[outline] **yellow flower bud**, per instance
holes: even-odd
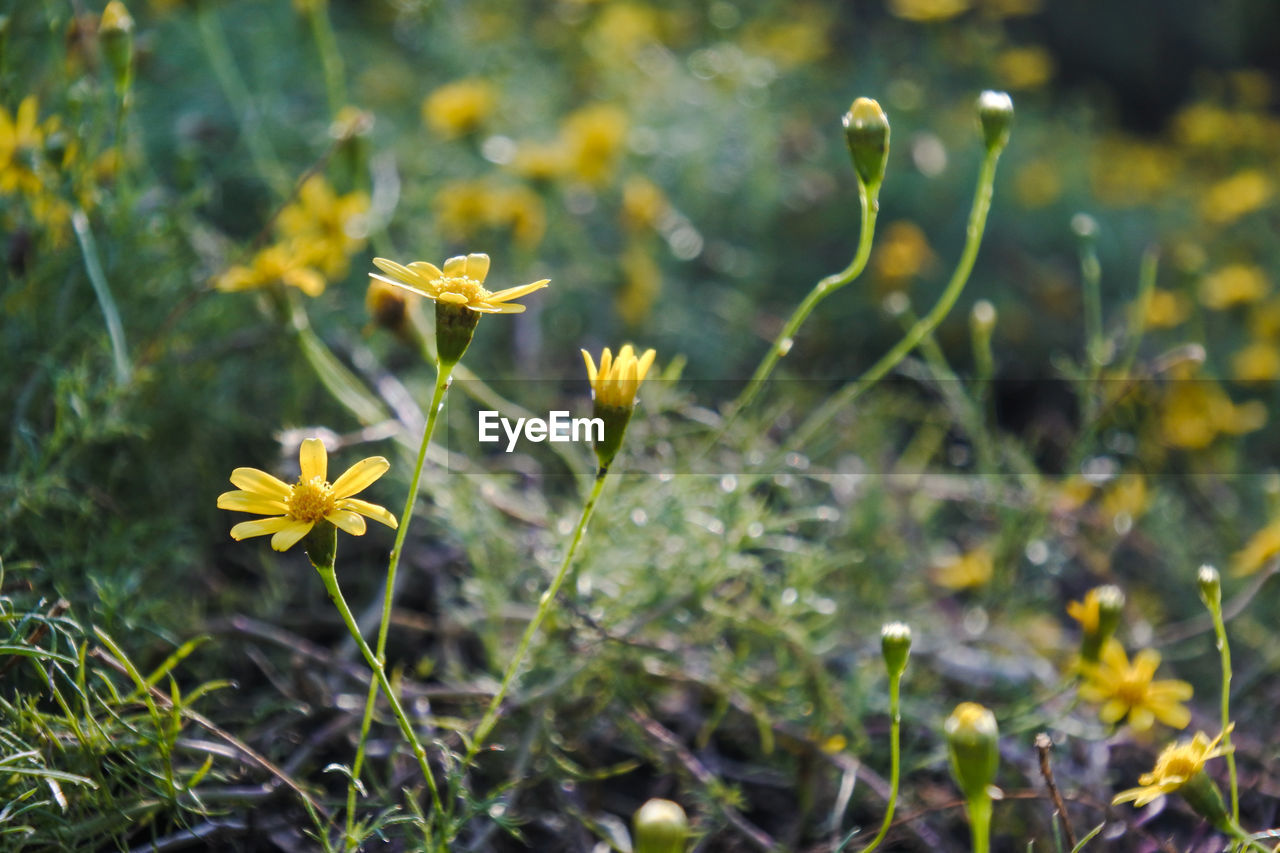
[[[124,4],[119,0],[111,0],[105,8],[101,16],[98,33],[104,56],[113,73],[117,91],[123,93],[128,89],[131,78],[133,20]]]
[[[889,149],[890,129],[887,117],[877,101],[863,97],[855,100],[843,119],[847,143],[859,181],[874,197],[884,177]]]
[[[892,678],[900,677],[907,665],[909,657],[912,639],[910,627],[903,622],[893,622],[883,625],[881,635],[882,653],[888,674]]]
[[[666,799],[650,799],[636,812],[632,822],[635,839],[634,853],[683,853],[689,833],[689,826],[686,814],[679,804]]]
[[[995,717],[990,710],[977,703],[965,702],[958,705],[945,722],[944,729],[949,749],[953,777],[968,801],[989,799],[988,788],[994,781],[998,765],[998,730]]]

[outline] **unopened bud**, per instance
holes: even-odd
[[[986,147],[989,152],[1002,150],[1009,140],[1014,110],[1012,99],[1007,93],[987,90],[981,93],[977,101],[977,110]]]
[[[847,143],[860,183],[874,195],[884,178],[889,148],[890,128],[887,117],[877,101],[863,97],[855,100],[843,119]]]
[[[993,713],[982,705],[965,701],[957,706],[945,723],[944,729],[950,754],[953,778],[968,801],[989,798],[988,788],[993,784],[998,766],[998,727]]]
[[[635,837],[634,853],[683,853],[689,833],[689,826],[685,812],[679,804],[666,799],[650,799],[634,814],[633,829]]]
[[[990,301],[983,299],[976,302],[971,311],[971,323],[975,334],[990,339],[997,321],[997,310]]]
[[[132,34],[135,24],[124,4],[119,0],[111,0],[105,8],[101,16],[98,33],[103,52],[114,78],[117,91],[123,93],[128,90],[131,79],[132,49]]]
[[[1197,581],[1202,599],[1211,611],[1217,611],[1221,606],[1221,583],[1219,571],[1212,566],[1207,564],[1201,566],[1198,572]]]
[[[1085,597],[1085,613],[1096,607],[1096,621],[1088,614],[1081,622],[1083,632],[1080,656],[1082,661],[1089,663],[1096,663],[1105,644],[1115,633],[1120,624],[1125,603],[1125,595],[1119,587],[1114,585],[1103,585],[1090,590]]]
[[[892,678],[899,678],[907,666],[911,647],[912,636],[910,627],[902,622],[886,623],[882,628],[881,637],[882,653],[888,674]]]

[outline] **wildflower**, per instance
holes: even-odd
[[[370,204],[367,193],[353,192],[339,197],[323,176],[314,175],[301,185],[295,200],[280,211],[277,222],[281,234],[305,247],[309,253],[307,263],[322,271],[329,280],[340,279],[347,274],[350,256],[364,247],[367,228],[365,220]]]
[[[884,177],[889,149],[890,127],[887,117],[876,100],[859,96],[843,118],[846,140],[860,184],[871,197],[875,197]]]
[[[962,554],[935,566],[933,576],[934,582],[943,587],[954,590],[968,589],[983,586],[991,580],[994,572],[994,559],[990,548],[984,545],[974,548]]]
[[[624,252],[620,260],[620,267],[623,274],[624,284],[617,296],[616,307],[620,317],[627,326],[638,325],[648,318],[662,290],[662,278],[660,268],[650,252],[638,243],[633,243]]]
[[[1274,344],[1263,341],[1255,341],[1233,355],[1232,360],[1232,377],[1237,381],[1243,383],[1264,383],[1280,378],[1280,349]]]
[[[765,57],[779,69],[783,71],[817,62],[829,54],[831,50],[830,34],[835,30],[831,10],[816,3],[792,3],[787,6],[785,20],[758,18],[744,26],[740,42],[743,48],[755,54]]]
[[[1269,286],[1265,273],[1257,266],[1242,264],[1231,264],[1220,269],[1209,275],[1203,280],[1200,290],[1201,302],[1207,307],[1214,310],[1223,310],[1235,306],[1259,301],[1266,296]]]
[[[1256,401],[1235,405],[1217,384],[1211,381],[1184,377],[1178,379],[1165,395],[1160,408],[1160,424],[1163,440],[1172,446],[1192,450],[1207,448],[1219,434],[1243,434],[1260,428],[1266,421],[1266,407]]]
[[[1160,289],[1152,289],[1144,306],[1143,317],[1144,325],[1153,329],[1162,329],[1173,328],[1181,324],[1190,316],[1191,306],[1188,299],[1182,294],[1172,291]]]
[[[375,279],[429,299],[436,303],[437,354],[442,365],[451,366],[461,358],[470,342],[481,314],[522,313],[527,306],[511,301],[546,286],[550,280],[545,279],[495,292],[488,291],[483,284],[490,267],[489,255],[480,253],[447,258],[442,269],[428,262],[416,260],[406,267],[384,258],[375,258],[373,263],[391,277],[369,274]]]
[[[557,178],[564,174],[569,166],[567,149],[560,143],[522,142],[517,147],[509,168],[516,174],[531,181],[545,181]]]
[[[37,122],[38,114],[38,101],[34,95],[27,95],[13,114],[0,105],[0,194],[19,192],[32,196],[41,194],[42,185],[33,168],[34,161],[44,141],[44,132]]]
[[[131,73],[133,20],[124,4],[119,0],[111,0],[102,13],[98,32],[103,52],[112,71],[118,92],[124,92],[128,89]]]
[[[1130,521],[1139,517],[1146,511],[1150,501],[1150,492],[1145,478],[1139,474],[1128,474],[1116,478],[1106,491],[1101,500],[1101,510],[1109,518],[1115,520],[1123,516],[1127,517]]]
[[[1242,548],[1232,556],[1232,573],[1236,576],[1243,576],[1255,573],[1280,554],[1280,519],[1268,524],[1255,533]]]
[[[873,264],[877,273],[890,287],[899,287],[925,270],[934,263],[934,255],[923,231],[915,223],[908,221],[896,221],[888,225],[878,243],[873,259]]]
[[[604,421],[603,439],[595,444],[595,449],[602,471],[606,469],[619,450],[627,426],[635,406],[638,389],[653,363],[656,355],[652,348],[637,358],[631,345],[624,345],[615,360],[609,348],[603,349],[598,370],[593,358],[586,350],[582,351],[592,391],[594,416]]]
[[[666,799],[650,799],[634,814],[633,829],[635,836],[634,853],[681,853],[685,849],[689,831],[687,815],[679,804]]]
[[[623,185],[622,214],[622,221],[629,229],[655,228],[669,211],[669,202],[660,188],[647,178],[632,175]]]
[[[1128,716],[1129,725],[1136,731],[1147,731],[1157,721],[1174,728],[1185,728],[1191,720],[1190,712],[1180,703],[1191,698],[1194,689],[1187,682],[1179,680],[1152,681],[1161,660],[1160,654],[1152,649],[1144,649],[1137,654],[1131,664],[1121,644],[1112,638],[1103,647],[1099,663],[1086,665],[1082,668],[1086,681],[1079,689],[1080,698],[1102,705],[1098,715],[1104,723],[1113,724]]]
[[[916,22],[939,21],[950,19],[966,11],[971,5],[970,0],[889,0],[889,12],[896,17]]]
[[[331,484],[327,479],[327,455],[322,440],[310,438],[303,441],[300,448],[300,478],[292,486],[261,470],[242,467],[233,471],[229,480],[240,490],[223,493],[217,501],[218,508],[273,517],[237,523],[229,533],[236,540],[271,534],[271,547],[279,552],[287,550],[308,534],[317,523],[326,521],[352,535],[363,535],[366,529],[365,516],[395,529],[397,525],[396,517],[383,507],[352,497],[370,485],[389,469],[389,462],[383,457],[366,458],[352,466]]]
[[[1052,78],[1054,71],[1054,62],[1048,51],[1038,46],[1009,48],[1000,53],[995,60],[997,74],[1008,88],[1018,90],[1036,89],[1045,85]]]
[[[1089,664],[1096,663],[1101,649],[1114,633],[1119,623],[1125,600],[1123,592],[1113,584],[1090,589],[1081,601],[1070,601],[1067,608],[1068,616],[1078,622],[1082,631],[1081,660]]]
[[[497,108],[497,92],[490,82],[477,78],[469,78],[452,82],[438,88],[428,95],[422,106],[423,119],[431,129],[444,138],[449,139],[464,135],[478,129]]]
[[[982,705],[971,702],[959,703],[945,722],[944,729],[950,754],[953,776],[965,797],[970,800],[988,796],[987,789],[994,781],[998,764],[998,727],[993,713]]]
[[[545,207],[539,195],[525,186],[499,186],[487,181],[464,180],[448,183],[435,195],[434,204],[440,226],[451,240],[462,242],[484,234],[490,228],[508,228],[518,242],[528,247],[536,246],[545,234],[546,220]]]
[[[584,182],[597,185],[605,183],[612,174],[624,143],[628,124],[627,115],[620,107],[606,104],[596,104],[578,110],[567,117],[562,124],[561,134],[570,170]]]
[[[308,265],[306,256],[310,253],[297,243],[271,245],[257,253],[250,265],[234,265],[215,280],[214,285],[219,291],[232,292],[256,289],[279,283],[297,288],[310,297],[318,296],[325,290],[325,277]]]
[[[1208,223],[1219,225],[1227,225],[1265,206],[1274,194],[1274,183],[1259,169],[1247,169],[1213,185],[1206,193],[1201,203],[1201,214]]]
[[[1197,583],[1202,599],[1210,611],[1219,611],[1221,606],[1221,581],[1220,574],[1215,567],[1205,564],[1200,567],[1197,576]]]
[[[901,622],[886,623],[882,628],[881,637],[882,653],[888,673],[892,677],[899,677],[904,671],[908,662],[912,640],[912,634],[909,626]]]
[[[1229,728],[1211,740],[1203,732],[1197,732],[1192,740],[1169,745],[1160,754],[1152,771],[1139,777],[1140,787],[1121,792],[1113,800],[1113,805],[1131,801],[1137,808],[1143,806],[1162,796],[1175,792],[1180,793],[1195,810],[1219,828],[1232,828],[1219,792],[1203,771],[1207,760],[1227,754],[1231,748],[1219,745]]]

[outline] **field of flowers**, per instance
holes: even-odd
[[[549,0],[0,0],[0,851],[804,851],[1280,851],[1278,584],[1280,565],[1280,299],[1280,8],[1269,0],[1224,4],[1031,0]]]

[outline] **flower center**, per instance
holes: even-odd
[[[323,477],[314,477],[308,480],[301,480],[292,486],[292,491],[287,501],[288,515],[292,520],[315,523],[336,509],[331,486]]]
[[[1184,751],[1175,751],[1169,755],[1157,770],[1160,778],[1167,780],[1174,777],[1184,779],[1190,778],[1198,769],[1198,763],[1193,756]]]
[[[1120,681],[1116,689],[1116,695],[1132,707],[1144,704],[1149,691],[1149,681],[1133,674],[1126,674]]]
[[[443,277],[435,282],[438,293],[448,293],[460,295],[466,299],[468,304],[478,302],[489,296],[490,292],[479,282],[467,276]]]

